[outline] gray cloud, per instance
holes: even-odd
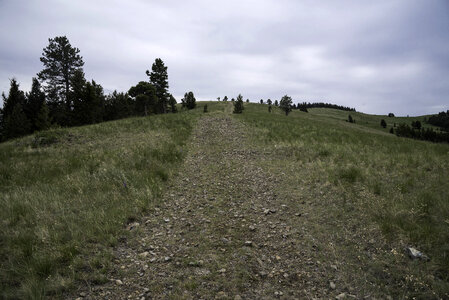
[[[296,101],[327,101],[349,106],[368,113],[426,114],[449,109],[449,4],[444,0],[421,1],[415,0],[399,0],[361,1],[351,0],[318,2],[310,0],[256,1],[252,0],[219,2],[202,0],[190,1],[64,1],[50,0],[40,1],[0,1],[0,91],[8,92],[9,78],[16,77],[25,89],[29,89],[32,77],[42,68],[39,58],[50,37],[66,34],[73,46],[79,47],[84,58],[86,77],[95,79],[108,91],[116,90],[125,91],[140,80],[147,80],[145,73],[156,57],[161,57],[168,67],[170,90],[179,100],[186,91],[193,90],[198,99],[214,99],[219,96],[235,97],[239,93],[255,102],[262,98],[278,99],[287,93]]]

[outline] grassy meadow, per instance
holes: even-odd
[[[414,116],[410,117],[389,117],[386,115],[375,115],[367,114],[359,112],[352,112],[326,108],[312,108],[307,111],[312,115],[337,120],[347,120],[350,114],[356,122],[356,124],[367,127],[387,132],[396,124],[396,126],[402,123],[406,124],[411,126],[411,122],[416,121],[420,121],[423,128],[432,128],[435,130],[439,130],[439,128],[425,122],[425,119],[431,115]],[[387,125],[385,129],[379,124],[383,118]]]
[[[414,246],[432,258],[428,264],[412,263],[406,258],[403,272],[397,272],[397,277],[406,275],[422,280],[415,285],[425,285],[441,297],[449,293],[449,145],[432,143],[397,137],[384,131],[382,127],[373,125],[379,123],[382,116],[372,116],[351,112],[357,123],[353,124],[346,122],[348,112],[338,112],[332,109],[311,109],[309,113],[294,111],[286,117],[278,107],[271,114],[267,113],[267,105],[251,104],[246,106],[243,114],[236,117],[255,130],[254,144],[263,149],[275,149],[275,154],[266,168],[271,173],[276,172],[289,178],[281,192],[287,197],[295,193],[300,198],[309,197],[335,206],[336,210],[350,214],[351,210],[357,212],[352,217],[357,218],[362,214],[375,222],[381,230],[394,252],[405,253],[403,246]],[[428,293],[421,294],[418,290],[414,295],[418,297],[428,297]],[[415,286],[406,286],[411,289],[420,289]],[[401,298],[405,295],[395,294]],[[389,118],[397,120],[402,118]]]
[[[232,103],[200,102],[195,110],[181,113],[127,119],[74,128],[52,129],[0,144],[0,298],[20,298],[39,299],[49,295],[57,297],[80,282],[99,283],[107,281],[106,274],[112,259],[112,246],[116,245],[120,237],[127,234],[126,225],[136,220],[158,202],[165,189],[167,181],[171,179],[189,150],[186,146],[196,122],[203,115],[203,105],[208,104],[208,115],[232,113]],[[310,109],[308,113],[294,111],[287,117],[276,107],[269,114],[267,105],[245,103],[243,114],[232,116],[247,126],[253,148],[263,150],[271,156],[264,159],[260,166],[266,171],[287,178],[279,189],[281,196],[297,201],[303,199],[322,202],[323,214],[331,206],[336,215],[343,214],[355,219],[362,215],[374,223],[391,246],[391,250],[403,252],[403,245],[415,246],[432,259],[427,263],[405,260],[404,267],[396,278],[393,269],[391,294],[399,298],[404,297],[395,281],[405,282],[406,288],[417,289],[412,294],[417,297],[427,297],[429,289],[434,291],[434,297],[448,295],[449,283],[449,145],[399,138],[388,132],[393,122],[400,123],[403,118],[392,118],[326,109]],[[344,121],[350,113],[358,123],[352,124]],[[387,130],[380,126],[380,118],[387,120]],[[387,258],[378,266],[382,270],[388,262]],[[413,279],[402,279],[403,274],[408,272]],[[320,234],[340,234],[325,232]]]
[[[111,246],[115,245],[127,224],[133,221],[154,204],[164,190],[164,185],[186,154],[185,144],[195,123],[198,114],[193,112],[127,119],[76,128],[54,129],[0,144],[0,266],[0,298],[40,298],[46,295],[57,295],[64,290],[73,286],[76,281],[102,282],[106,280],[105,273],[111,260]]]

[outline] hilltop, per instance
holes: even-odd
[[[232,114],[232,102],[199,102],[196,109],[178,113],[126,119],[87,126],[49,130],[0,144],[1,204],[1,284],[3,298],[49,296],[57,298],[213,298],[356,298],[448,298],[449,184],[449,146],[397,137],[378,125],[383,117],[390,127],[397,119],[329,109],[309,109],[309,113],[294,111],[287,117],[276,107],[269,114],[266,105],[248,103],[241,114]],[[415,247],[431,259],[410,259],[406,247]],[[349,113],[357,123],[346,122]],[[203,113],[204,104],[208,105],[208,113]]]

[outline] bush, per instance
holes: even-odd
[[[386,128],[387,124],[385,120],[383,118],[380,123],[380,125],[384,128]]]
[[[207,113],[208,111],[207,103],[206,105],[205,103],[203,110],[204,113]]]

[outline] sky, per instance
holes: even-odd
[[[0,0],[0,92],[8,92],[11,78],[16,78],[26,92],[30,89],[32,77],[44,67],[39,59],[50,38],[66,35],[72,46],[79,48],[85,64],[84,69],[87,79],[93,79],[102,85],[107,93],[114,90],[125,91],[140,81],[149,80],[144,71],[150,68],[156,58],[161,58],[168,68],[169,90],[179,102],[185,92],[193,91],[198,100],[214,100],[218,97],[236,97],[240,92],[245,99],[256,102],[262,99],[279,99],[286,94],[292,97],[294,102],[329,102],[356,108],[357,111],[374,114],[419,115],[434,113],[449,109],[449,0],[326,0],[234,0],[222,1],[200,0],[186,1],[170,0],[158,1],[130,0],[126,1],[104,0],[95,1],[41,0]]]

